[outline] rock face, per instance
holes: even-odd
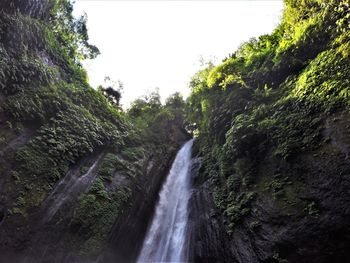
[[[189,238],[188,242],[189,250],[189,262],[232,262],[232,253],[230,250],[230,243],[222,221],[224,219],[215,216],[216,210],[211,193],[210,184],[209,182],[199,183],[196,179],[198,175],[201,162],[200,158],[194,158],[192,167],[193,189],[189,204]]]
[[[82,262],[95,261],[103,250],[110,233],[110,243],[118,254],[113,256],[122,258],[130,252],[135,257],[153,210],[159,189],[178,148],[189,136],[183,127],[183,117],[178,106],[162,106],[158,99],[152,104],[151,111],[141,108],[131,114],[124,112],[101,93],[90,86],[80,60],[82,53],[88,52],[92,57],[98,53],[98,49],[89,43],[84,19],[75,19],[72,13],[73,1],[41,0],[2,0],[0,4],[0,194],[0,262],[12,263],[27,262]]]
[[[31,16],[31,17],[35,18],[44,19],[48,18],[49,14],[49,10],[50,10],[54,3],[54,0],[3,0],[0,4],[0,10],[4,10],[7,13],[13,13],[18,11],[19,12],[25,15]]]
[[[86,258],[82,259],[75,252],[70,240],[75,240],[80,243],[85,234],[82,228],[74,222],[75,213],[78,202],[76,198],[65,202],[52,216],[50,212],[53,204],[47,207],[43,204],[42,210],[35,211],[24,227],[22,221],[14,222],[2,222],[6,209],[0,206],[0,240],[2,256],[1,262],[37,262],[41,260],[45,262],[87,262]],[[189,138],[185,133],[181,139],[164,153],[152,156],[145,161],[142,174],[133,181],[128,177],[122,174],[114,176],[109,187],[114,188],[129,187],[131,193],[130,197],[121,210],[121,214],[116,216],[117,220],[111,230],[108,245],[103,254],[99,257],[98,262],[131,262],[135,261],[143,242],[146,231],[152,217],[160,189],[181,144]],[[101,165],[101,153],[81,161],[68,172],[67,176],[79,171],[87,164],[95,170],[89,169],[85,174],[92,173],[92,177],[96,177],[97,170]],[[75,185],[71,185],[75,190],[71,192],[68,188],[68,193],[77,195]],[[61,201],[61,196],[53,201]],[[76,178],[83,179],[84,175]],[[15,229],[20,226],[20,231]],[[49,211],[50,217],[46,217]]]
[[[134,183],[133,195],[129,204],[117,221],[111,232],[109,244],[104,254],[100,257],[98,262],[133,262],[136,260],[142,246],[148,226],[151,222],[157,200],[159,196],[159,192],[172,164],[176,154],[179,148],[184,141],[180,141],[180,143],[169,150],[167,154],[160,156],[155,156],[148,161],[148,163],[145,175],[135,185]],[[184,136],[183,139],[188,139],[188,136]]]
[[[193,166],[194,188],[190,204],[191,208],[190,218],[191,222],[190,249],[191,253],[190,257],[193,262],[224,262],[255,263],[259,262],[338,263],[347,262],[350,255],[350,164],[347,153],[350,143],[345,129],[350,121],[347,114],[338,114],[325,120],[324,133],[324,144],[317,150],[300,155],[288,161],[279,160],[268,155],[260,162],[257,177],[257,196],[251,205],[250,214],[242,219],[235,227],[232,233],[228,234],[225,219],[218,211],[213,202],[211,180],[201,182],[197,180],[200,161],[196,161]],[[271,196],[271,190],[265,190],[260,187],[270,174],[280,174],[273,178],[277,183],[283,175],[288,174],[289,180],[282,188],[285,192],[285,197]]]
[[[55,195],[52,199],[49,197],[37,209],[33,210],[31,215],[25,220],[18,218],[12,221],[6,219],[1,226],[0,231],[0,249],[3,255],[2,259],[5,262],[37,262],[40,260],[54,262],[75,261],[76,259],[66,247],[64,239],[65,235],[72,232],[72,226],[71,222],[73,215],[74,208],[77,202],[78,196],[85,192],[93,183],[93,179],[82,181],[83,183],[73,182],[72,178],[79,180],[85,179],[81,174],[81,170],[84,165],[94,167],[90,172],[93,177],[97,175],[97,168],[99,168],[104,153],[98,152],[82,159],[69,170],[66,175],[57,184],[52,192],[59,190],[60,195]],[[13,194],[6,189],[9,197]],[[59,204],[56,202],[61,202],[57,207],[54,203]],[[67,177],[72,177],[68,182]],[[5,191],[2,195],[6,195]]]

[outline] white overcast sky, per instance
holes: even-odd
[[[260,0],[202,1],[198,0],[192,1],[160,1],[126,1],[76,0],[74,11],[76,15],[86,13],[88,17],[88,30],[91,43],[97,46],[102,53],[94,60],[85,61],[84,65],[88,72],[90,83],[93,87],[102,84],[105,76],[110,76],[114,81],[121,80],[124,85],[124,92],[121,103],[125,106],[129,105],[131,101],[158,87],[163,99],[174,92],[179,91],[185,96],[189,94],[188,83],[191,77],[199,68],[199,57],[206,59],[216,58],[217,64],[230,53],[234,52],[240,44],[254,37],[271,32],[279,23],[283,8],[283,0]]]

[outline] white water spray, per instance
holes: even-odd
[[[165,183],[160,193],[160,197],[151,226],[148,230],[142,249],[137,262],[187,262],[186,236],[188,217],[188,205],[190,194],[190,178],[191,152],[193,141],[192,139],[185,144],[177,154]]]

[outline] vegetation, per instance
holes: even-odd
[[[318,218],[323,210],[315,200],[301,200],[298,195],[306,190],[302,164],[295,164],[297,155],[312,153],[317,155],[321,145],[326,120],[343,112],[349,112],[350,81],[350,10],[348,0],[285,0],[285,9],[281,23],[272,34],[249,40],[220,64],[207,63],[190,81],[191,94],[186,103],[180,93],[175,93],[162,104],[158,89],[133,101],[126,113],[120,107],[123,85],[110,82],[96,89],[89,86],[86,72],[82,69],[81,60],[99,55],[98,49],[89,42],[85,16],[75,19],[72,15],[72,3],[68,0],[40,1],[32,13],[28,12],[30,3],[16,2],[9,7],[0,6],[0,119],[0,171],[6,192],[1,201],[6,204],[7,212],[0,211],[2,224],[7,224],[20,233],[24,233],[46,199],[61,179],[73,172],[79,177],[87,174],[97,156],[103,156],[97,167],[94,180],[69,208],[61,210],[48,225],[53,227],[69,225],[66,237],[75,252],[85,258],[92,258],[99,254],[113,224],[143,182],[147,163],[153,156],[163,156],[171,151],[186,133],[184,126],[198,136],[194,146],[195,153],[202,157],[199,181],[210,181],[213,201],[224,218],[227,231],[230,235],[251,215],[253,204],[266,195],[285,216],[296,210],[304,216]],[[258,232],[262,224],[256,219],[247,223],[251,232]],[[287,262],[277,252],[272,257],[277,262]]]
[[[170,141],[175,143],[180,135],[178,127],[182,127],[184,122],[184,113],[185,103],[181,94],[175,93],[167,98],[165,105],[161,105],[159,92],[156,88],[156,90],[134,101],[129,108],[127,113],[130,118],[132,123],[137,127],[139,127],[138,132],[133,139],[134,142],[141,141],[145,143],[150,144],[149,147],[155,144],[158,150],[166,151]],[[168,144],[164,144],[164,142],[168,142]]]
[[[288,207],[303,208],[310,214],[317,214],[314,204],[306,204],[300,200],[295,200],[295,193],[302,189],[303,180],[295,176],[292,171],[286,170],[276,176],[272,172],[259,170],[263,164],[274,163],[291,163],[295,156],[318,149],[322,138],[321,133],[326,118],[335,113],[349,110],[349,49],[349,1],[322,1],[314,0],[286,1],[282,22],[271,35],[265,35],[245,43],[234,53],[217,66],[208,64],[193,77],[190,85],[192,92],[187,102],[188,106],[187,116],[190,122],[195,123],[199,135],[196,144],[197,153],[204,158],[200,174],[202,180],[210,180],[214,187],[213,197],[216,204],[226,218],[228,233],[234,231],[235,226],[249,214],[249,207],[256,196],[269,194],[276,199],[277,206],[283,198],[283,210]]]
[[[20,190],[21,206],[25,210],[38,205],[42,202],[48,192],[61,176],[65,174],[70,166],[84,156],[102,147],[120,147],[128,125],[121,113],[113,107],[101,93],[91,88],[87,83],[86,73],[80,64],[80,59],[88,57],[94,57],[98,52],[97,48],[89,44],[84,17],[76,20],[72,15],[72,4],[68,1],[57,1],[50,14],[49,18],[44,20],[34,18],[18,12],[14,14],[2,13],[0,34],[2,64],[1,85],[1,94],[6,98],[1,107],[1,111],[9,123],[18,123],[29,129],[35,130],[35,135],[24,147],[17,151],[16,156],[17,164],[14,172],[19,176],[15,186]]]
[[[41,210],[46,199],[62,178],[76,172],[78,176],[84,176],[99,154],[104,156],[97,169],[96,178],[87,191],[79,196],[75,205],[59,211],[50,224],[60,226],[70,225],[71,230],[65,233],[65,237],[74,242],[69,242],[79,255],[89,258],[97,256],[107,239],[109,231],[132,195],[131,185],[138,181],[142,182],[147,162],[152,155],[163,155],[175,146],[182,131],[185,102],[180,94],[175,94],[162,106],[158,90],[135,101],[127,112],[123,112],[120,103],[123,85],[106,78],[105,85],[94,89],[88,84],[87,75],[81,64],[81,60],[96,57],[99,53],[99,49],[89,42],[85,16],[75,19],[72,14],[73,6],[70,0],[27,2],[19,1],[7,5],[0,4],[0,139],[1,155],[5,158],[0,163],[1,176],[6,177],[6,207],[9,208],[5,218],[9,225],[14,224],[19,232],[23,231],[35,216],[36,212]],[[13,147],[8,147],[12,140],[17,140]]]
[[[122,187],[110,193],[107,192],[102,178],[98,178],[90,188],[89,191],[80,198],[76,207],[73,219],[73,224],[80,230],[76,235],[78,239],[85,239],[83,244],[77,249],[82,256],[98,256],[102,249],[108,235],[109,231],[112,227],[116,219],[121,212],[123,206],[130,196],[130,189],[126,187]]]

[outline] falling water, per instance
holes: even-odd
[[[191,162],[191,152],[193,141],[192,139],[185,144],[177,154],[165,183],[160,193],[160,198],[156,207],[156,211],[151,225],[146,236],[141,252],[138,259],[138,262],[186,262],[186,230],[188,219],[188,203],[190,195],[190,174],[189,170]]]

